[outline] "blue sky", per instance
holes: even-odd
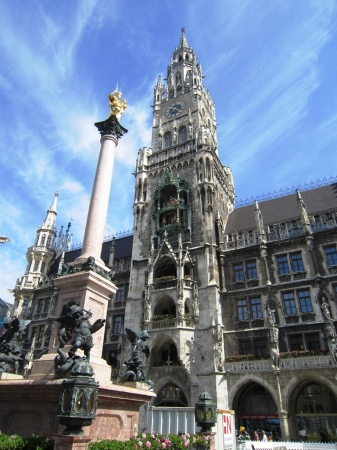
[[[0,2],[0,233],[8,236],[12,242],[0,246],[0,297],[10,302],[13,297],[7,290],[14,287],[16,278],[24,274],[26,248],[33,244],[37,227],[42,223],[55,191],[59,191],[57,226],[66,225],[72,219],[73,242],[82,242],[90,195],[100,146],[98,132],[93,123],[109,117],[107,95],[118,85],[129,105],[120,123],[130,130],[120,141],[116,155],[106,234],[131,229],[133,221],[132,212],[135,161],[139,147],[151,145],[151,109],[153,88],[158,75],[166,76],[166,68],[175,47],[179,44],[181,26],[186,26],[186,37],[202,64],[205,85],[215,102],[218,127],[219,156],[224,165],[231,167],[238,200],[337,175],[337,67],[336,60],[337,38],[337,3],[333,0],[184,0],[118,0],[28,1],[11,0]]]

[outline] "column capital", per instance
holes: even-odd
[[[98,129],[102,137],[105,136],[111,136],[116,138],[117,140],[129,131],[121,125],[117,120],[115,115],[111,115],[109,118],[101,122],[97,122],[94,124]]]

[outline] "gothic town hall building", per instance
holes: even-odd
[[[332,440],[337,439],[337,337],[336,333],[337,307],[337,184],[328,184],[236,208],[232,171],[219,160],[214,102],[203,84],[202,69],[182,30],[179,46],[173,52],[167,72],[166,86],[159,77],[154,89],[152,139],[151,148],[140,148],[136,164],[133,233],[102,243],[102,260],[116,272],[114,281],[118,288],[109,305],[103,356],[111,366],[112,382],[116,383],[124,372],[127,342],[124,329],[148,330],[151,354],[145,363],[157,395],[153,405],[166,407],[177,406],[194,406],[203,387],[210,392],[219,409],[235,409],[237,427],[270,431],[275,427],[285,439],[297,439],[304,428],[309,438],[314,438],[322,427]],[[57,292],[52,282],[60,273],[61,262],[72,262],[81,250],[70,250],[69,230],[56,236],[56,196],[44,222],[38,229],[35,242],[27,251],[27,271],[15,286],[14,316],[32,319],[24,344],[27,352],[34,339],[35,357],[39,357],[47,348],[57,302]]]

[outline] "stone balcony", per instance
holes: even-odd
[[[154,290],[165,289],[171,288],[175,288],[177,285],[178,280],[176,279],[172,279],[174,280],[155,281],[152,286]],[[187,278],[189,279],[184,279],[182,280],[183,284],[183,288],[193,288],[193,285],[198,282],[191,280],[193,279]]]
[[[299,357],[280,358],[279,367],[280,371],[287,370],[293,370],[314,369],[336,367],[333,357],[329,354],[323,355]],[[250,360],[230,362],[225,362],[225,371],[232,373],[257,372],[270,372],[274,370],[271,359],[262,359],[258,360]]]
[[[153,331],[165,328],[175,328],[179,327],[186,328],[193,328],[195,324],[194,323],[194,319],[192,318],[164,318],[166,319],[158,320],[154,320],[150,321],[149,328],[149,329]]]

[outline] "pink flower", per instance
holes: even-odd
[[[184,444],[185,447],[188,447],[189,445],[189,441],[185,441]]]
[[[155,439],[155,435],[153,433],[151,436],[152,439]]]
[[[165,449],[166,447],[166,445],[164,441],[162,444],[162,448]]]
[[[155,436],[156,432],[157,431],[152,431],[152,435],[153,433]]]
[[[146,447],[150,448],[151,446],[151,444],[148,440],[145,445],[146,445]]]
[[[143,445],[142,441],[139,441],[138,443],[141,448]]]
[[[144,432],[142,435],[143,440],[144,439],[146,438],[146,434]]]

